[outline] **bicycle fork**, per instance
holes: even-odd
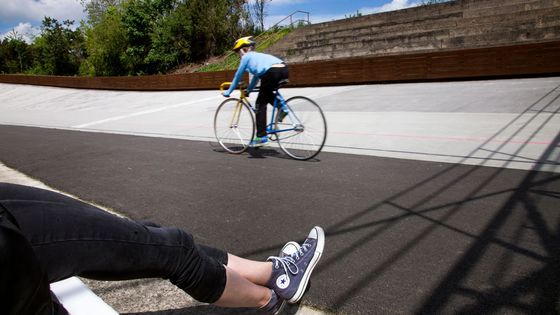
[[[230,124],[230,128],[237,128],[238,126],[240,116],[242,107],[241,102],[240,103],[239,101],[235,107]]]

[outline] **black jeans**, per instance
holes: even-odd
[[[56,314],[58,305],[49,292],[48,283],[74,276],[79,276],[100,280],[122,280],[155,277],[168,279],[200,302],[214,303],[221,295],[225,287],[226,279],[227,252],[194,243],[191,235],[177,228],[162,227],[149,223],[138,222],[118,217],[93,206],[54,192],[18,185],[0,183],[0,278],[1,284],[0,309],[2,314]]]
[[[256,117],[257,137],[263,137],[267,135],[266,129],[267,121],[267,104],[273,104],[275,97],[274,93],[278,89],[278,85],[281,80],[288,79],[289,75],[287,65],[278,68],[274,67],[270,68],[265,74],[260,77],[261,82],[259,94],[256,100]]]

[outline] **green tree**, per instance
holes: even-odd
[[[33,63],[32,58],[31,49],[20,34],[12,30],[5,39],[0,41],[0,73],[23,73],[31,67]]]
[[[259,30],[263,33],[265,29],[264,24],[264,20],[267,15],[266,4],[266,3],[272,1],[270,0],[254,0],[252,7],[253,8],[253,12],[255,19],[259,26]]]
[[[73,21],[60,21],[46,16],[42,22],[41,33],[30,46],[20,39],[6,39],[0,42],[0,72],[30,72],[38,74],[67,75],[134,75],[164,73],[185,62],[199,62],[229,50],[233,41],[238,37],[257,33],[251,17],[250,5],[247,0],[81,0],[87,13],[87,20],[77,28],[73,28]]]
[[[225,5],[230,8],[224,20],[226,24],[227,32],[224,38],[220,40],[219,46],[223,49],[229,50],[234,40],[240,37],[258,33],[258,31],[251,16],[248,3],[244,0],[229,0]]]
[[[80,2],[84,7],[87,14],[87,21],[91,24],[96,24],[100,22],[106,12],[111,8],[121,7],[124,0],[80,0]]]
[[[152,34],[157,21],[168,14],[174,8],[175,0],[130,0],[124,3],[124,8],[122,22],[126,32],[127,42],[126,58],[131,74],[137,74],[154,73],[155,69],[151,66],[154,64],[149,63],[147,57],[152,45]]]
[[[41,34],[32,45],[37,54],[37,58],[35,68],[35,72],[40,74],[61,75],[77,75],[81,63],[85,56],[84,36],[80,29],[72,30],[71,27],[74,22],[66,19],[62,24],[54,18],[46,17],[42,20]]]
[[[163,15],[154,25],[151,35],[151,47],[146,59],[150,64],[150,69],[160,72],[165,72],[185,62],[201,62],[212,56],[221,54],[231,48],[232,42],[243,34],[253,34],[254,29],[246,1],[242,0],[190,0],[176,5],[169,15]]]
[[[254,31],[252,22],[248,22],[250,18],[250,13],[243,1],[235,0],[191,0],[187,2],[190,9],[190,18],[193,22],[193,29],[191,37],[192,56],[194,60],[204,60],[211,56],[220,54],[230,47],[234,40],[242,33],[249,33],[249,30]]]
[[[191,46],[190,39],[192,32],[192,21],[189,16],[189,9],[187,5],[181,4],[165,18],[159,19],[154,26],[153,32],[150,34],[151,38],[151,47],[146,58],[146,60],[156,72],[164,72],[183,63],[191,61]]]
[[[118,7],[114,6],[110,6],[97,18],[95,23],[85,26],[87,58],[80,68],[80,73],[84,75],[105,76],[126,75],[128,72],[124,59],[126,58],[125,53],[127,48],[126,33],[121,22],[122,15]]]

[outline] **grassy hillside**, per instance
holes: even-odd
[[[230,52],[225,55],[217,59],[213,62],[200,68],[195,72],[207,72],[211,71],[232,70],[236,69],[239,64],[239,57],[235,52]],[[287,27],[289,28],[281,28],[265,31],[267,32],[262,33],[255,38],[257,42],[256,51],[263,51],[275,43],[280,40],[295,28]]]

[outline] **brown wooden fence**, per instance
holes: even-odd
[[[480,78],[497,78],[519,76],[560,75],[560,41],[520,45],[410,54],[389,56],[349,58],[296,64],[290,64],[290,86],[314,86],[355,84],[389,82],[409,82],[431,80],[450,80]],[[7,83],[94,89],[141,90],[186,90],[217,89],[220,83],[231,79],[235,71],[218,71],[214,72],[174,75],[161,75],[130,77],[75,77],[53,76],[0,75],[0,82]]]

